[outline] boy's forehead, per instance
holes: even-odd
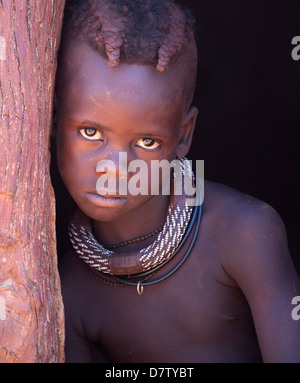
[[[161,73],[151,66],[128,64],[122,64],[115,68],[110,68],[107,64],[107,60],[101,57],[99,53],[92,49],[89,44],[84,41],[79,41],[69,45],[65,50],[60,63],[59,71],[58,92],[63,92],[64,96],[61,98],[61,102],[67,99],[80,96],[91,98],[105,98],[106,101],[110,99],[116,102],[119,99],[123,99],[145,101],[155,104],[159,107],[172,105],[178,107],[183,104],[187,91],[187,85],[189,82],[187,69],[185,68],[186,60],[179,60],[179,62],[174,64],[165,72]]]

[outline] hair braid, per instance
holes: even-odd
[[[131,64],[152,65],[160,71],[166,70],[171,62],[177,58],[183,51],[185,47],[193,37],[194,19],[189,11],[171,0],[68,0],[65,16],[65,25],[72,24],[78,31],[82,32],[87,41],[102,55],[107,58],[109,67],[116,67],[122,62]]]
[[[89,0],[91,10],[95,16],[99,21],[99,27],[101,24],[101,29],[108,58],[108,65],[111,67],[115,67],[119,65],[120,59],[120,49],[123,44],[125,35],[126,19],[123,18],[124,14],[119,14],[115,5],[109,2],[96,2],[92,0]],[[123,11],[128,9],[123,7]]]
[[[170,62],[171,58],[179,52],[183,46],[185,42],[185,17],[183,12],[177,7],[173,3],[169,3],[168,5],[170,17],[170,27],[169,33],[166,38],[163,44],[159,49],[157,69],[160,71],[164,71],[168,66]]]

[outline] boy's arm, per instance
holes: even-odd
[[[89,341],[87,337],[83,335],[84,332],[79,322],[77,324],[73,323],[71,317],[69,319],[70,311],[66,311],[66,330],[65,347],[65,351],[66,363],[106,363],[107,361],[94,344]],[[80,318],[78,314],[77,313],[77,318]]]
[[[91,344],[85,335],[82,323],[82,314],[83,310],[82,303],[84,300],[83,290],[80,283],[80,276],[77,270],[76,263],[70,261],[77,258],[67,253],[60,257],[59,268],[64,307],[65,319],[65,355],[66,363],[91,363],[92,359]]]
[[[66,363],[91,363],[92,361],[91,345],[87,339],[79,334],[75,329],[69,326],[66,321],[66,330],[65,349],[65,353]]]
[[[269,206],[257,201],[251,209],[247,207],[233,224],[235,233],[231,238],[235,238],[233,245],[223,261],[223,267],[229,275],[241,288],[250,306],[264,362],[300,362],[300,321],[292,317],[293,307],[292,302],[293,297],[300,296],[300,281],[292,262],[288,248],[285,228],[278,214]]]

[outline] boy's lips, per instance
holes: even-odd
[[[101,195],[97,193],[86,193],[87,198],[94,204],[101,207],[113,207],[118,206],[123,204],[128,201],[127,200],[126,198],[115,195],[111,195],[107,194],[105,195]]]
[[[94,194],[99,195],[105,198],[126,198],[126,196],[124,195],[120,195],[119,191],[117,190],[101,189],[97,189],[97,191],[93,191],[89,194]]]

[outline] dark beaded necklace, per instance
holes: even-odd
[[[108,249],[113,249],[127,246],[131,244],[137,243],[145,240],[148,239],[157,234],[163,230],[164,225],[163,225],[152,232],[148,234],[128,240],[122,242],[117,244],[111,245],[106,245],[104,244],[103,246]]]

